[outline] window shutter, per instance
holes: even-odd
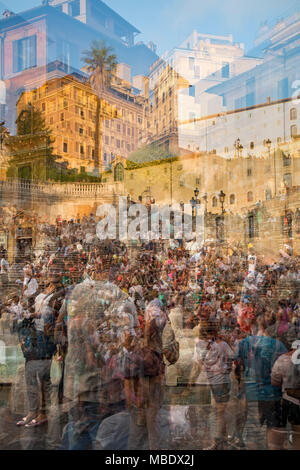
[[[18,41],[13,41],[13,73],[15,73],[19,71],[19,67],[18,46]]]
[[[36,35],[34,35],[30,37],[30,67],[35,67],[37,64],[37,46]]]

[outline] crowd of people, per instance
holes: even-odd
[[[43,242],[30,257],[18,257],[10,264],[4,249],[1,255],[1,321],[10,320],[11,334],[17,335],[25,360],[25,376],[27,396],[27,414],[15,423],[18,427],[31,428],[49,424],[51,406],[54,400],[59,411],[60,426],[56,427],[53,449],[72,449],[105,448],[103,443],[113,431],[128,449],[160,449],[162,445],[162,408],[168,367],[180,361],[181,352],[172,318],[174,310],[181,315],[182,329],[195,331],[195,343],[188,376],[182,396],[187,399],[191,390],[199,394],[199,401],[208,394],[217,416],[217,430],[207,450],[248,448],[243,436],[249,403],[256,402],[260,424],[267,427],[267,445],[269,449],[284,449],[289,435],[291,448],[300,449],[300,371],[298,351],[300,347],[300,257],[294,256],[286,246],[275,261],[269,264],[250,247],[246,250],[239,247],[204,243],[197,252],[191,253],[183,240],[168,242],[163,240],[140,243],[134,250],[119,241],[99,241],[96,235],[96,217],[92,215],[67,221],[58,216],[54,224],[35,219],[36,228]],[[234,423],[228,419],[228,408],[233,402]],[[200,407],[198,419],[205,419]],[[25,217],[17,212],[14,217]]]

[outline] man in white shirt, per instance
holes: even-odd
[[[4,254],[1,256],[0,265],[0,271],[1,285],[3,286],[7,285],[8,279],[8,274],[9,264],[6,259]]]
[[[25,274],[23,284],[23,296],[27,299],[28,299],[36,294],[38,290],[38,284],[36,280],[33,276],[32,268],[28,265],[25,269]]]

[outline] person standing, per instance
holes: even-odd
[[[56,315],[61,306],[64,295],[64,290],[61,283],[62,269],[61,263],[57,260],[54,260],[48,271],[47,278],[47,285],[42,293],[37,296],[34,303],[34,310],[31,314],[30,318],[24,320],[19,327],[19,335],[21,346],[25,359],[25,378],[29,409],[28,414],[21,420],[17,422],[17,426],[36,427],[41,425],[47,422],[47,415],[49,411],[51,402],[51,384],[50,373],[52,358],[56,351],[56,345],[54,339],[54,332]]]

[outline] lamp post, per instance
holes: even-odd
[[[270,157],[271,144],[272,144],[271,140],[269,139],[268,138],[265,142],[265,144],[268,149],[269,157]]]
[[[224,205],[226,194],[221,190],[218,195],[221,205],[221,211],[222,209],[221,215],[217,217],[216,222],[216,232],[217,238],[221,243],[224,242],[224,215],[225,211],[224,209]]]
[[[243,149],[243,145],[241,145],[240,138],[238,138],[234,143],[235,152],[235,156],[237,154],[238,159],[240,155],[240,151],[241,153]]]
[[[283,184],[283,185],[285,189],[285,208],[284,223],[286,226],[286,230],[285,228],[286,234],[286,244],[291,247],[292,254],[293,252],[293,217],[291,211],[288,210],[289,201],[290,189],[289,183],[285,180],[284,179]]]
[[[201,202],[198,198],[199,193],[199,189],[197,188],[195,188],[194,192],[195,198],[194,195],[190,201],[190,203],[192,207],[192,213],[193,227],[193,231],[195,231],[195,225],[197,213],[197,205],[200,204],[201,204]]]
[[[221,204],[222,211],[222,215],[223,215],[225,211],[224,208],[225,196],[226,196],[224,192],[223,191],[222,189],[221,191],[220,191],[218,196]]]

